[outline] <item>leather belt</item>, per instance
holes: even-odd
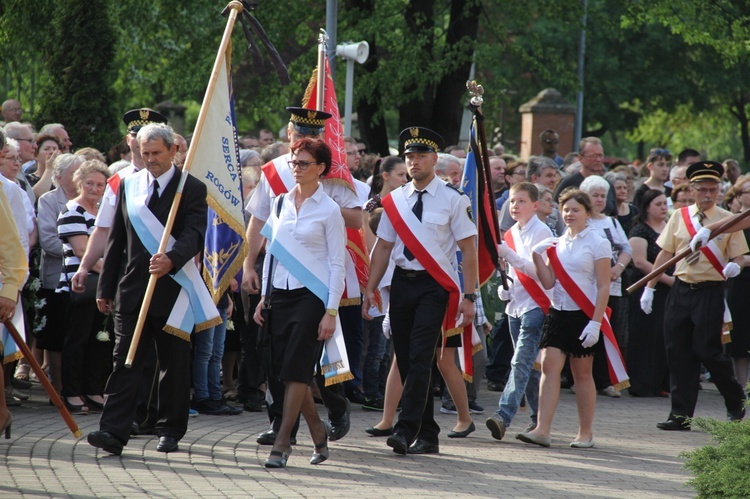
[[[713,288],[724,287],[726,281],[707,281],[695,283],[689,283],[682,280],[676,277],[675,282],[683,286],[688,287],[694,290],[709,289]]]

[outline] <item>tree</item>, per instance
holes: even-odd
[[[87,145],[106,151],[117,141],[118,118],[114,108],[115,94],[112,89],[114,78],[113,65],[116,41],[111,25],[107,0],[63,0],[59,3],[62,14],[53,21],[54,42],[45,60],[51,79],[44,89],[40,111],[35,120],[38,126],[51,122],[60,122],[64,124],[74,144]]]

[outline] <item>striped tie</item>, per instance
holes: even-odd
[[[701,254],[701,250],[697,250],[686,257],[686,262],[688,265],[692,265],[698,262]],[[703,221],[706,217],[705,213],[699,210],[697,213],[698,221],[701,226],[703,225]]]

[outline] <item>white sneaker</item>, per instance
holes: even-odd
[[[614,398],[618,398],[621,397],[621,392],[620,390],[616,390],[613,386],[608,386],[606,389],[598,390],[598,394]]]

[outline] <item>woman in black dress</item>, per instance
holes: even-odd
[[[631,385],[629,391],[631,396],[669,396],[669,374],[667,366],[663,330],[663,321],[666,297],[674,280],[672,276],[675,267],[671,267],[660,277],[655,290],[652,313],[647,315],[640,309],[640,298],[642,289],[630,295],[630,332],[627,362]],[[661,191],[650,189],[643,194],[639,213],[629,235],[633,256],[632,282],[636,282],[650,272],[660,249],[656,242],[659,235],[665,226],[668,209],[665,195]]]

